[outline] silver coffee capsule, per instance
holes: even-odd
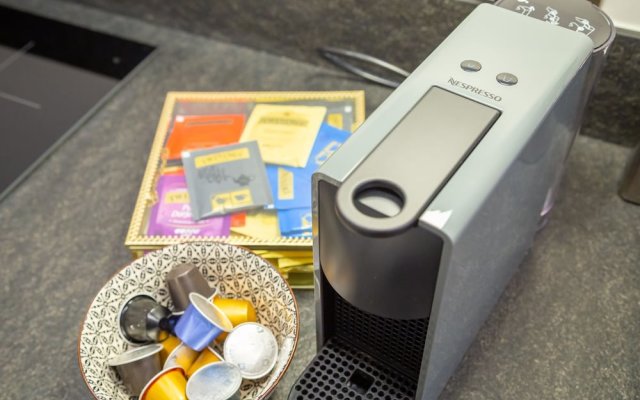
[[[201,294],[205,297],[209,297],[214,294],[215,290],[209,286],[205,278],[193,264],[185,263],[174,267],[167,275],[166,280],[170,295],[174,305],[173,313],[180,314],[190,305],[189,296],[193,292]]]
[[[161,370],[161,365],[160,352],[163,347],[159,344],[155,344],[146,346],[134,348],[108,360],[107,364],[116,369],[125,386],[133,395],[138,396],[149,380]]]
[[[240,388],[242,381],[242,376],[238,367],[228,362],[222,362],[205,365],[192,375],[187,383],[186,392],[188,400],[240,400]]]
[[[277,360],[278,351],[278,347],[276,339],[272,332],[266,327],[258,323],[252,322],[248,322],[239,325],[229,334],[224,343],[224,356],[225,360],[238,366],[243,377],[249,379],[258,379],[267,375],[273,368]]]
[[[172,328],[171,323],[171,313],[169,309],[157,303],[151,296],[144,294],[138,294],[126,300],[119,312],[119,317],[120,332],[123,338],[130,343],[135,344],[145,344],[162,341],[167,337]]]

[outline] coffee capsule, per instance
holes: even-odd
[[[189,295],[194,292],[209,298],[215,291],[208,284],[205,278],[193,264],[185,263],[175,267],[167,274],[166,279],[169,291],[174,307],[173,311],[178,314],[183,312],[189,306]]]
[[[187,371],[187,378],[191,377],[194,373],[204,366],[212,363],[217,362],[223,361],[223,357],[212,348],[211,347],[207,347],[199,354],[196,360],[192,363],[190,367]]]
[[[205,297],[197,293],[191,293],[189,297],[191,304],[188,306],[183,315],[177,323],[175,329],[176,336],[182,340],[182,342],[194,350],[201,351],[223,332],[228,332],[233,329],[233,325],[226,315]]]
[[[238,366],[243,378],[252,379],[258,379],[267,375],[273,368],[277,362],[278,347],[276,339],[272,332],[266,327],[258,323],[252,322],[248,322],[235,327],[224,342],[224,356],[225,360]]]
[[[197,358],[200,354],[198,352],[190,348],[183,343],[181,343],[175,348],[167,358],[163,366],[163,369],[169,369],[175,367],[179,367],[183,369],[186,373]]]
[[[135,396],[139,395],[149,380],[161,370],[160,352],[163,347],[159,344],[153,344],[151,345],[134,348],[108,360],[107,364],[115,369],[129,392]]]
[[[213,304],[217,306],[230,320],[234,327],[246,322],[256,322],[257,318],[255,309],[250,301],[242,299],[231,299],[218,296],[213,296]],[[226,339],[227,333],[223,333],[215,340],[220,342]]]
[[[118,314],[120,331],[122,337],[128,342],[132,344],[145,344],[162,341],[167,337],[172,329],[171,313],[169,309],[156,302],[151,296],[144,294],[138,294],[126,300],[123,305]]]
[[[242,381],[242,376],[238,367],[228,362],[223,361],[204,366],[192,375],[188,381],[186,391],[189,400],[240,400],[240,389]]]
[[[186,391],[187,382],[183,368],[177,367],[172,368],[163,370],[149,380],[147,384],[143,389],[139,398],[141,400],[187,400]]]
[[[182,342],[176,337],[170,334],[165,340],[160,343],[164,349],[160,353],[161,357],[161,361],[163,365],[169,357],[176,347],[178,347]]]
[[[218,296],[213,296],[213,304],[225,313],[234,326],[236,326],[246,322],[256,322],[257,318],[255,309],[250,301],[242,299],[231,299]]]

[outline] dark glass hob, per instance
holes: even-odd
[[[153,51],[154,47],[0,6],[0,199],[7,195],[31,170],[90,114],[108,95],[114,91],[121,81]]]

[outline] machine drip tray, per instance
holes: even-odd
[[[411,400],[415,398],[416,383],[403,375],[392,371],[374,360],[367,354],[358,350],[351,345],[336,338],[332,338],[324,346],[303,372],[289,394],[289,400],[345,400],[349,399],[360,400],[369,399],[392,400]]]

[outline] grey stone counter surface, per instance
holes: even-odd
[[[87,307],[101,286],[131,258],[123,242],[166,91],[317,90],[365,89],[369,114],[390,91],[349,80],[347,76],[297,61],[164,28],[75,4],[51,0],[0,0],[5,3],[43,15],[158,45],[156,56],[0,205],[0,360],[0,399],[91,399],[77,366],[77,336]],[[446,399],[640,399],[640,208],[623,202],[614,192],[630,149],[590,138],[578,138],[570,158],[564,185],[548,226],[539,234],[533,249],[513,279],[441,397]],[[295,359],[272,399],[285,400],[292,384],[315,352],[313,291],[296,291],[301,315],[301,335]]]
[[[214,38],[244,45],[316,64],[323,63],[316,50],[320,46],[333,46],[363,52],[400,66],[411,71],[442,42],[445,37],[481,2],[494,2],[490,0],[405,0],[383,1],[335,0],[281,0],[275,3],[261,0],[228,1],[212,0],[192,0],[180,2],[159,0],[65,0],[98,7],[151,22]],[[638,110],[640,86],[640,39],[618,35],[609,51],[608,60],[597,88],[591,100],[582,130],[585,135],[632,147],[640,141],[640,114]]]

